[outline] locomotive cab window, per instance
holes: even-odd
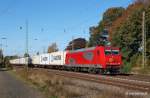
[[[112,54],[117,55],[119,54],[119,50],[112,50]]]
[[[111,53],[111,50],[105,50],[105,54],[108,55],[112,54]]]

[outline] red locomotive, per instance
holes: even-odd
[[[121,69],[122,62],[122,58],[119,48],[112,47],[98,46],[96,47],[89,48],[83,49],[81,49],[73,51],[68,51],[66,55],[66,59],[65,61],[67,66],[82,68],[84,68],[91,71],[96,72],[100,72],[104,73],[108,72],[113,73],[119,72],[120,67]]]

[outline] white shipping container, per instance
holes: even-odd
[[[19,64],[20,62],[20,60],[18,59],[17,59],[10,60],[10,63],[13,64]]]
[[[48,53],[46,54],[41,54],[40,57],[40,64],[43,65],[49,65],[50,63],[50,54]]]
[[[19,64],[26,64],[25,58],[20,58],[19,61],[20,59]]]
[[[40,63],[40,55],[35,55],[37,56],[33,56],[32,59],[32,64],[39,65]]]
[[[16,63],[14,64],[20,64],[20,60],[18,59],[17,58],[14,62]]]
[[[64,51],[58,51],[60,52],[56,52],[50,53],[50,65],[65,65],[66,52]]]
[[[10,64],[15,64],[15,58],[14,60],[10,60]]]
[[[13,64],[17,64],[24,65],[28,63],[29,64],[30,64],[30,60],[27,56],[26,58],[22,58],[10,60],[10,63]]]

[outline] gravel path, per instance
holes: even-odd
[[[13,76],[7,72],[5,71],[0,70],[0,98],[44,98],[42,94],[35,89],[29,86],[23,82],[17,79]]]

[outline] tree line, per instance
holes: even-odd
[[[150,1],[148,0],[135,0],[135,2],[134,3],[129,5],[127,8],[117,7],[110,8],[105,11],[102,19],[97,26],[90,27],[90,36],[88,44],[89,46],[106,45],[103,41],[101,36],[104,29],[106,29],[109,33],[109,39],[108,39],[111,43],[112,46],[115,46],[120,47],[123,57],[123,60],[125,65],[129,65],[133,67],[140,67],[142,64],[142,22],[142,15],[145,10],[145,23],[146,41],[146,59],[147,57],[146,63],[147,65],[145,66],[150,66]]]

